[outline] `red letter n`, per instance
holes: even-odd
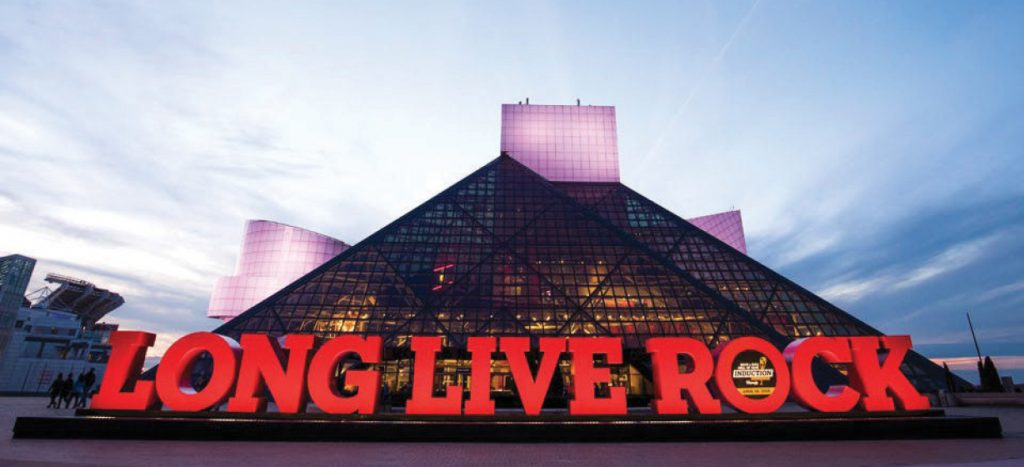
[[[284,347],[288,352],[287,367],[283,366],[283,352],[277,340],[263,334],[243,334],[240,342],[243,352],[234,396],[228,400],[227,408],[228,412],[266,412],[267,400],[261,396],[265,388],[270,391],[280,413],[299,413],[305,411],[306,401],[306,381],[309,353],[314,343],[314,336],[309,334],[289,334],[284,339]]]

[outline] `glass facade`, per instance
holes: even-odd
[[[2,361],[7,348],[19,309],[25,301],[25,293],[35,266],[35,260],[21,255],[0,256],[0,361]]]
[[[594,186],[585,184],[565,184],[562,189],[626,232],[648,245],[661,257],[671,260],[674,264],[714,290],[723,297],[788,339],[820,335],[880,335],[880,333],[812,293],[793,283],[707,232],[682,219],[622,184]]]
[[[225,325],[216,331],[236,338],[247,331],[279,335],[292,332],[313,333],[326,338],[348,333],[384,335],[386,348],[385,381],[392,394],[402,394],[411,384],[410,335],[440,335],[445,337],[436,382],[439,387],[469,380],[466,338],[480,335],[517,336],[620,336],[626,348],[626,365],[615,368],[615,378],[635,396],[650,395],[650,373],[642,343],[649,336],[692,336],[713,347],[736,336],[760,336],[781,347],[797,336],[879,334],[873,329],[619,183],[553,183],[505,154]],[[495,360],[492,386],[496,397],[511,391],[504,361]]]
[[[734,334],[759,334],[747,316],[705,286],[649,253],[633,238],[587,210],[533,172],[508,157],[502,157],[328,263],[318,270],[220,329],[224,332],[266,331],[313,332],[329,337],[342,333],[384,334],[392,345],[399,346],[412,334],[445,334],[450,346],[464,346],[466,337],[474,335],[622,335],[628,347],[639,348],[645,335],[698,335],[710,344]]]
[[[753,259],[727,242],[730,234],[711,228],[710,232],[681,218],[622,184],[590,183],[559,183],[560,189],[651,248],[657,255],[670,261],[766,326],[787,340],[820,335],[829,336],[879,335],[882,333]],[[946,388],[943,370],[925,357],[912,351],[905,358],[904,372],[919,389],[930,392]],[[728,229],[743,229],[741,224]]]

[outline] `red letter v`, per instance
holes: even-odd
[[[546,337],[540,339],[540,349],[543,355],[537,373],[536,377],[533,376],[526,359],[526,353],[529,349],[530,339],[526,337],[501,337],[500,342],[500,350],[506,355],[512,376],[519,394],[525,413],[529,415],[540,415],[546,393],[561,355],[567,348],[566,339],[557,337]]]

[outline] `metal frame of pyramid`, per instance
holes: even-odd
[[[629,363],[648,379],[650,375],[639,355],[646,336],[691,336],[713,347],[735,336],[757,335],[781,348],[795,338],[817,335],[883,335],[878,331],[620,183],[552,183],[503,153],[491,162],[214,331],[237,338],[241,333],[313,333],[326,338],[348,333],[385,335],[386,358],[408,356],[407,336],[429,334],[446,336],[446,356],[464,356],[465,338],[476,335],[563,336],[609,335],[622,337]],[[902,370],[922,390],[944,388],[944,372],[921,355],[910,354]],[[833,381],[839,373],[821,363],[815,370]]]

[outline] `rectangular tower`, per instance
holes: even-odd
[[[534,105],[502,104],[501,150],[549,180],[561,182],[619,182],[619,169],[615,108],[610,106]]]

